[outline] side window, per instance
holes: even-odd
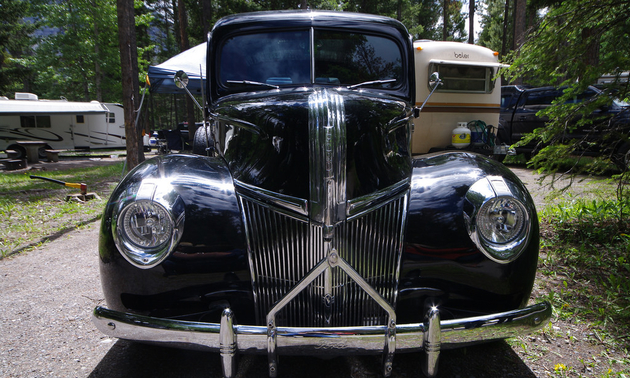
[[[491,67],[463,65],[432,63],[429,69],[429,73],[438,72],[444,84],[438,87],[437,92],[456,92],[479,93],[490,93],[494,90],[495,80],[493,81],[494,71]]]
[[[108,116],[108,122],[111,123],[115,123],[115,113],[108,113],[107,118]]]
[[[510,107],[512,100],[512,98],[515,96],[511,93],[507,94],[503,94],[501,97],[501,105],[500,103],[501,110],[505,110]]]
[[[569,103],[579,103],[583,101],[587,100],[593,97],[598,94],[594,91],[589,89],[576,96],[566,102]]]
[[[22,129],[23,128],[34,128],[36,127],[36,123],[35,116],[20,116],[20,121]]]
[[[40,128],[49,128],[51,127],[51,123],[50,116],[37,116],[36,119],[37,127]]]
[[[84,123],[84,115],[76,115],[76,123]]]
[[[21,127],[26,128],[50,128],[51,126],[50,116],[34,116],[20,116],[20,121]]]
[[[522,104],[522,108],[528,110],[534,110],[536,111],[544,109],[552,105],[553,101],[563,93],[560,91],[551,89],[549,90],[532,91],[526,94],[525,100]]]

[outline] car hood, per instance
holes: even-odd
[[[240,94],[227,96],[211,108],[218,129],[216,145],[228,164],[235,180],[270,191],[294,197],[308,199],[313,188],[326,183],[313,181],[323,179],[314,172],[322,165],[324,170],[337,169],[342,171],[333,180],[340,181],[343,176],[345,194],[348,200],[383,189],[409,177],[411,173],[411,156],[409,145],[411,108],[408,103],[389,96],[353,90],[314,87]],[[334,122],[336,131],[328,136],[328,141],[322,140],[321,135],[327,128],[331,128]],[[318,151],[325,143],[335,151],[326,152]],[[314,159],[327,160],[323,164]]]

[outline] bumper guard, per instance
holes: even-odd
[[[383,354],[383,376],[390,377],[395,350],[412,351],[425,350],[424,373],[427,377],[436,376],[440,350],[477,342],[507,338],[529,333],[546,325],[551,316],[552,309],[550,303],[546,302],[507,312],[474,317],[441,321],[439,309],[435,307],[429,308],[422,323],[397,325],[394,308],[352,268],[335,250],[331,249],[327,257],[323,258],[293,289],[274,305],[267,315],[267,326],[236,325],[231,309],[227,308],[223,311],[220,324],[165,319],[119,312],[100,307],[95,308],[93,320],[99,330],[110,336],[136,341],[164,343],[220,352],[225,378],[234,378],[236,367],[235,360],[236,352],[268,354],[269,377],[277,377],[277,354],[294,355]],[[388,314],[387,325],[347,327],[277,327],[275,315],[321,274],[336,267],[341,269],[372,297]]]
[[[521,309],[483,316],[441,321],[438,308],[431,308],[428,312],[425,322],[413,324],[396,324],[394,332],[387,325],[377,326],[314,328],[274,327],[274,341],[273,352],[279,354],[294,355],[382,354],[393,341],[396,351],[425,351],[424,374],[430,377],[437,374],[437,366],[440,350],[477,342],[508,338],[530,333],[545,326],[550,319],[552,309],[550,303],[544,302]],[[232,310],[224,309],[220,323],[192,322],[151,317],[115,311],[102,307],[96,307],[93,314],[93,320],[98,329],[109,336],[141,342],[154,342],[211,351],[220,353],[225,377],[235,377],[235,356],[237,351],[243,353],[269,353],[269,327],[240,325],[235,324]],[[386,377],[391,371],[391,358],[384,367]],[[276,366],[270,366],[270,376],[277,375]]]

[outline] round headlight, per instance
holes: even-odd
[[[114,234],[116,243],[125,258],[133,264],[141,268],[149,268],[163,261],[175,246],[181,236],[183,221],[183,215],[176,219],[173,215],[172,209],[168,209],[158,202],[150,200],[138,200],[127,205],[121,210],[114,226]]]
[[[492,198],[482,206],[477,216],[477,224],[478,230],[483,238],[490,242],[502,244],[511,242],[520,236],[525,224],[526,219],[524,207],[518,201],[513,198],[508,197]]]
[[[512,191],[508,182],[504,178],[497,176],[489,176],[475,182],[469,189],[466,195],[467,202],[464,207],[464,217],[469,235],[480,251],[493,261],[504,264],[515,260],[525,249],[529,243],[532,219],[532,209],[522,202],[522,196],[518,190]]]
[[[173,223],[167,211],[160,205],[151,201],[139,201],[131,204],[124,209],[121,216],[122,224],[122,231],[126,239],[131,243],[137,247],[145,249],[153,249],[158,248],[168,242],[172,234],[173,227]]]

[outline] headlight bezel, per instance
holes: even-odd
[[[466,197],[467,205],[464,215],[469,236],[480,251],[491,260],[501,264],[506,264],[512,262],[518,258],[529,244],[531,235],[533,211],[521,194],[514,190],[513,185],[500,176],[488,176],[474,183],[468,190]],[[493,207],[495,212],[489,212]],[[499,209],[502,214],[496,214]]]
[[[150,180],[146,180],[141,183],[135,196],[129,196],[120,201],[112,218],[112,234],[116,245],[124,258],[133,265],[142,269],[148,269],[157,265],[166,259],[176,247],[180,240],[183,233],[185,214],[185,208],[183,200],[170,184],[157,182]],[[141,219],[143,214],[150,219],[148,223],[156,220],[160,224],[166,226],[166,234],[155,244],[144,245],[140,242],[143,237],[133,230],[134,226],[130,224],[130,220],[137,219],[133,215],[134,211]]]

